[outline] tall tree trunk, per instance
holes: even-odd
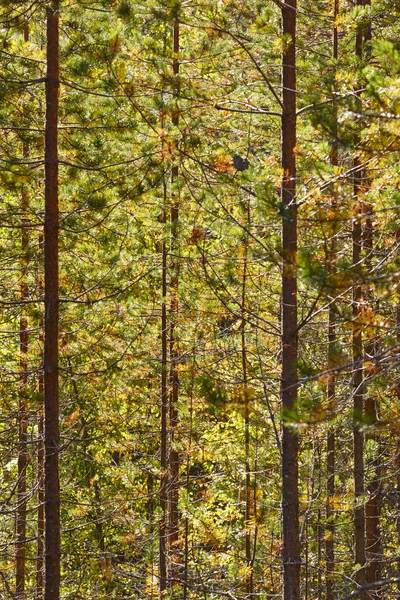
[[[36,600],[43,600],[44,586],[44,547],[45,525],[45,516],[44,512],[45,502],[45,456],[44,433],[44,413],[43,409],[44,387],[43,354],[42,350],[44,341],[43,330],[43,318],[39,323],[39,339],[41,356],[40,361],[38,385],[39,398],[38,419],[38,440],[37,463],[38,499],[37,530],[36,584]],[[43,234],[39,235],[39,249],[40,257],[43,257],[44,243]],[[43,293],[43,279],[39,275],[37,283],[37,288],[42,298]]]
[[[300,600],[300,554],[299,529],[298,455],[298,435],[296,429],[290,422],[297,405],[297,356],[298,352],[297,331],[297,276],[296,272],[297,240],[296,171],[295,149],[296,141],[296,0],[287,0],[282,7],[283,37],[288,40],[282,58],[283,109],[282,120],[282,166],[283,170],[282,191],[283,216],[282,225],[283,259],[282,292],[282,391],[283,423],[282,452],[282,495],[284,600]]]
[[[369,585],[379,580],[381,576],[381,565],[382,553],[380,527],[380,498],[381,494],[380,477],[380,452],[378,436],[373,432],[368,437],[376,442],[376,446],[373,450],[375,454],[371,462],[372,477],[368,487],[368,500],[365,506],[366,548],[367,569],[366,574],[366,581]],[[372,206],[366,206],[367,215],[364,232],[364,246],[367,253],[366,260],[366,271],[370,270],[373,251],[373,229]],[[374,425],[378,419],[378,408],[374,398],[369,393],[365,405],[365,416],[367,423]],[[372,38],[371,20],[363,30],[363,42],[368,44]],[[373,341],[366,349],[366,354],[372,357],[375,352]],[[379,597],[380,593],[377,588],[369,592],[368,597],[372,599]],[[371,6],[371,0],[364,0],[364,6]],[[367,301],[372,302],[371,294],[367,293]],[[369,53],[369,45],[364,52]]]
[[[353,385],[354,389],[353,402],[353,409],[354,413],[353,422],[354,458],[354,486],[356,507],[354,513],[355,543],[355,563],[359,566],[356,576],[357,583],[361,586],[365,585],[365,523],[364,506],[359,504],[364,494],[364,444],[362,428],[363,410],[363,370],[361,362],[362,358],[362,341],[361,326],[359,322],[360,317],[362,296],[360,283],[356,282],[353,287],[353,364]],[[353,266],[359,265],[361,256],[361,222],[359,214],[354,217],[353,230]],[[361,182],[361,173],[357,170],[357,178],[355,182],[355,194],[357,199]]]
[[[47,10],[47,59],[45,149],[45,209],[44,242],[45,302],[44,380],[45,436],[45,541],[46,550],[45,571],[45,600],[59,600],[60,592],[60,501],[59,478],[59,406],[58,361],[59,296],[58,251],[59,218],[58,197],[58,103],[59,81],[59,0],[53,0]]]
[[[176,437],[178,418],[179,379],[178,374],[179,352],[176,341],[176,331],[179,309],[178,301],[179,265],[178,231],[179,223],[179,194],[174,188],[178,181],[179,173],[178,163],[172,166],[171,183],[172,190],[171,195],[170,222],[171,226],[170,261],[171,274],[170,289],[171,298],[170,303],[170,418],[169,479],[169,527],[168,536],[170,572],[168,577],[170,586],[178,582],[178,572],[179,558],[178,554],[179,526],[178,501],[179,497],[178,485],[179,481],[179,456],[174,444]],[[180,28],[179,19],[175,17],[173,28],[173,73],[176,79],[179,75],[179,64]],[[176,128],[179,124],[179,113],[178,102],[177,99],[171,121]]]
[[[19,368],[20,372],[18,418],[18,472],[17,495],[16,524],[16,596],[17,600],[25,600],[25,567],[26,545],[26,509],[27,505],[26,488],[27,448],[27,432],[28,418],[27,395],[28,371],[27,359],[28,347],[28,321],[26,316],[21,315],[19,336],[20,340],[20,353]],[[25,186],[22,191],[21,206],[22,217],[21,242],[21,282],[20,289],[22,302],[28,298],[28,287],[26,281],[29,257],[29,235],[28,231],[29,223],[27,216],[29,205],[29,192]],[[22,154],[24,159],[29,157],[29,146],[27,142],[23,142]],[[29,41],[29,28],[26,22],[24,29],[24,42]],[[24,304],[21,311],[25,311]]]
[[[326,542],[325,546],[326,554],[326,600],[334,600],[334,589],[333,574],[335,570],[335,557],[334,538],[335,530],[333,500],[335,493],[335,457],[336,445],[334,425],[329,425],[327,440],[327,493],[326,516]],[[336,337],[334,311],[330,308],[329,313],[328,340],[329,348],[328,362],[331,370],[334,358],[334,345],[336,342]],[[332,414],[335,409],[336,399],[334,371],[330,371],[327,391],[329,410]]]
[[[335,495],[335,447],[336,443],[334,426],[329,426],[327,438],[327,493],[326,516],[326,542],[325,546],[326,554],[326,600],[334,600],[334,589],[333,574],[335,570],[335,557],[334,538],[335,528],[332,501]],[[328,368],[330,369],[327,389],[328,405],[329,412],[333,416],[336,405],[336,380],[333,368],[335,364],[335,351],[336,337],[335,314],[334,307],[331,306],[329,310],[328,339]],[[335,100],[333,104],[334,119],[331,158],[331,164],[334,168],[338,166],[338,133],[337,106]],[[338,30],[339,0],[334,0],[334,18],[332,56],[336,63],[338,57]],[[336,260],[336,240],[333,236],[330,251],[331,270],[334,271]],[[335,211],[337,204],[337,186],[334,182],[332,193],[332,207]]]
[[[159,496],[161,512],[161,518],[159,522],[159,590],[161,598],[167,587],[167,561],[168,509],[168,413],[169,409],[168,386],[168,358],[167,303],[167,252],[166,233],[167,211],[167,187],[166,170],[163,164],[163,177],[162,181],[163,191],[163,206],[160,220],[163,225],[161,247],[162,264],[161,279],[162,304],[161,309],[161,376],[160,399],[160,424],[161,428],[160,435],[160,461],[161,471]],[[165,125],[165,112],[161,110],[161,129],[163,132]],[[162,135],[161,140],[161,151],[163,159],[165,155],[165,141]],[[164,35],[164,57],[166,52],[166,35]],[[164,93],[160,97],[164,102]]]
[[[246,296],[247,292],[247,277],[248,235],[246,232],[243,247],[243,262],[242,283],[241,306],[241,350],[243,398],[244,402],[245,448],[245,530],[246,582],[246,592],[250,597],[253,593],[253,560],[252,539],[251,530],[252,506],[253,502],[251,486],[250,453],[250,402],[248,385],[247,366],[246,322],[246,317],[247,311],[246,306],[247,300]],[[246,206],[246,230],[250,229],[250,203],[247,199]]]
[[[370,467],[372,471],[372,477],[368,487],[368,500],[365,507],[366,533],[366,556],[367,560],[366,583],[370,584],[380,580],[382,552],[380,528],[380,497],[381,493],[380,484],[380,474],[379,446],[377,437],[374,433],[368,435],[368,438],[376,441],[376,446],[373,451],[375,455],[371,462]],[[375,401],[370,396],[366,401],[366,418],[368,422],[377,421],[376,406]],[[370,591],[368,596],[371,600],[380,597],[379,588]]]
[[[380,498],[381,494],[380,477],[380,457],[379,438],[373,428],[378,420],[378,408],[372,392],[367,394],[365,402],[365,422],[373,429],[367,434],[367,438],[375,443],[373,449],[373,457],[369,464],[370,480],[368,487],[368,499],[365,506],[366,550],[367,567],[366,572],[366,582],[370,584],[380,579],[380,563],[382,556],[380,528]],[[364,229],[363,244],[366,251],[365,266],[367,273],[370,269],[373,250],[373,233],[372,206],[368,205],[366,209],[367,216]],[[372,340],[365,348],[366,357],[373,360],[376,349],[376,342]],[[373,599],[379,597],[379,589],[369,591],[369,598]],[[371,305],[373,301],[372,293],[367,290],[365,300]]]
[[[161,462],[160,497],[160,504],[162,513],[159,528],[159,587],[161,596],[167,587],[167,531],[168,509],[167,493],[168,479],[168,464],[167,460],[168,446],[168,407],[167,376],[168,344],[167,321],[167,250],[165,236],[165,228],[164,226],[162,244],[162,280],[161,284],[162,290],[161,325],[161,350],[162,354],[161,361],[161,388],[160,392],[161,410]],[[163,208],[162,221],[165,225],[166,221],[167,187],[164,173],[163,186]]]
[[[365,546],[365,513],[362,498],[365,492],[364,457],[364,436],[362,430],[364,411],[364,390],[362,358],[363,354],[363,345],[360,318],[361,314],[362,288],[359,275],[360,268],[362,237],[362,212],[361,208],[363,179],[364,173],[357,156],[354,161],[354,193],[355,205],[352,234],[353,254],[352,259],[355,281],[353,288],[353,337],[352,341],[354,366],[353,371],[353,405],[354,477],[355,505],[354,518],[354,556],[355,562],[359,567],[356,574],[356,580],[359,586],[364,586],[366,582],[365,565],[366,561]],[[356,35],[356,55],[360,60],[363,55],[363,49],[365,38],[365,29],[359,25]],[[357,0],[357,6],[365,6],[365,0]],[[361,592],[360,596],[361,600],[366,599],[366,592]]]
[[[382,554],[380,528],[380,452],[378,440],[378,436],[372,431],[367,438],[375,441],[374,456],[370,465],[372,476],[368,488],[368,500],[365,506],[366,550],[367,567],[366,572],[366,581],[369,585],[379,580],[381,576],[381,564]],[[373,251],[373,221],[372,206],[366,206],[366,220],[363,235],[363,244],[366,251],[366,272],[370,270]],[[367,423],[372,426],[378,421],[377,406],[374,397],[368,393],[365,404],[365,418]],[[363,32],[364,44],[370,42],[372,38],[371,22],[369,21]],[[366,355],[372,358],[375,351],[374,345],[372,341],[366,348]],[[379,597],[379,589],[369,591],[369,598],[373,599]],[[367,299],[371,304],[372,299],[371,295],[367,290]],[[371,0],[364,0],[364,6],[370,6]],[[366,52],[370,52],[367,47]]]
[[[27,456],[27,432],[28,418],[27,395],[28,371],[27,357],[28,349],[28,322],[27,317],[22,315],[20,319],[20,328],[19,332],[20,346],[19,373],[20,371],[18,418],[18,474],[16,520],[16,596],[17,600],[25,600],[26,537],[26,511],[27,505],[26,482]],[[28,229],[29,221],[26,216],[28,210],[29,196],[26,188],[22,192],[22,208],[21,261],[21,299],[23,303],[28,298],[28,289],[26,278],[28,265],[29,239]],[[24,142],[23,147],[23,157],[27,158],[29,154],[29,146]],[[21,309],[25,311],[25,304]],[[27,38],[25,33],[25,41]]]
[[[186,462],[186,486],[187,508],[187,513],[185,518],[184,559],[184,569],[183,578],[184,582],[183,587],[183,600],[187,600],[189,595],[189,538],[190,522],[189,511],[190,467],[191,456],[193,436],[193,409],[195,378],[196,352],[196,340],[193,345],[193,363],[191,371],[190,399],[189,410],[189,433]]]
[[[398,433],[396,441],[396,449],[395,462],[396,472],[397,512],[396,521],[397,539],[397,543],[400,547],[400,436]],[[400,344],[400,299],[398,296],[398,302],[396,308],[396,340],[397,344]],[[400,404],[400,379],[397,379],[396,386],[397,394],[397,398]],[[400,572],[400,560],[397,560],[397,567],[399,574]],[[397,231],[397,240],[400,240],[400,227]],[[398,582],[398,594],[400,598],[400,579]]]

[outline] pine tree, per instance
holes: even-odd
[[[284,600],[300,600],[300,592],[299,502],[298,479],[298,436],[294,425],[297,401],[297,334],[297,278],[296,273],[297,251],[296,163],[295,152],[296,138],[296,0],[288,0],[282,7],[283,38],[284,44],[282,67],[282,167],[283,171],[282,190],[282,237],[283,265],[282,288],[282,404],[284,418],[282,444],[282,498],[283,544]]]
[[[58,600],[60,596],[60,502],[59,457],[60,436],[59,429],[59,395],[58,382],[59,372],[58,357],[59,311],[58,239],[59,227],[58,184],[58,101],[60,73],[59,68],[59,0],[53,0],[47,10],[47,55],[46,100],[45,179],[44,265],[45,279],[44,360],[45,452],[46,456],[45,479],[45,516],[46,554],[45,577],[45,600]]]

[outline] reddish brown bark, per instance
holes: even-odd
[[[366,438],[374,441],[373,456],[368,466],[370,480],[367,488],[368,498],[365,507],[365,513],[366,557],[367,561],[366,576],[366,582],[370,584],[380,579],[382,554],[380,527],[380,499],[381,495],[380,476],[380,457],[379,438],[373,428],[378,420],[378,408],[372,393],[367,394],[365,402],[365,419],[367,424],[372,427]],[[366,206],[367,215],[363,235],[363,244],[366,253],[365,262],[366,274],[370,271],[373,252],[373,233],[372,206]],[[365,348],[365,353],[367,357],[372,359],[375,352],[376,340],[372,340]],[[372,293],[368,289],[364,297],[372,308],[374,301]],[[370,600],[380,596],[379,588],[369,591]]]
[[[20,372],[18,418],[18,472],[17,495],[16,524],[16,549],[15,553],[16,563],[16,600],[24,600],[25,596],[26,532],[26,517],[27,499],[26,480],[27,458],[27,434],[28,418],[27,395],[28,371],[27,355],[28,351],[28,321],[26,316],[21,316],[19,336],[20,340],[20,353],[19,368]],[[29,243],[29,236],[28,232],[29,220],[23,215],[22,224],[21,247],[22,256],[21,261],[21,301],[27,300],[28,294],[28,287],[26,283],[26,277],[28,265]],[[22,193],[22,214],[26,215],[28,207],[29,197],[25,188]],[[29,157],[29,149],[26,143],[23,143],[23,158]]]
[[[38,386],[39,396],[38,421],[38,441],[37,464],[38,498],[37,533],[36,575],[36,600],[43,600],[44,588],[44,552],[45,518],[44,512],[45,500],[45,458],[44,435],[44,413],[43,409],[44,389],[43,355],[42,355],[39,370]],[[43,332],[43,319],[40,320],[39,327],[39,338],[41,353],[43,346],[44,339]],[[44,290],[43,281],[42,277],[38,277],[37,286],[40,292],[40,297],[42,297]],[[43,256],[44,244],[43,234],[40,234],[39,241],[39,246],[40,256]]]
[[[283,217],[282,222],[283,262],[282,289],[282,393],[283,421],[282,448],[282,504],[283,540],[284,600],[300,600],[300,554],[299,529],[298,455],[298,437],[296,429],[291,424],[297,405],[297,355],[298,351],[297,332],[297,278],[296,273],[297,237],[296,172],[295,146],[296,139],[296,0],[287,0],[282,7],[283,36],[288,40],[282,58],[283,109],[282,120],[282,165],[283,169],[282,192]]]
[[[167,530],[168,508],[167,498],[168,470],[167,454],[168,450],[168,408],[169,406],[167,388],[167,364],[168,354],[167,313],[166,299],[167,293],[167,253],[165,237],[163,237],[162,244],[162,280],[161,284],[162,290],[161,325],[161,349],[162,355],[160,400],[161,406],[161,446],[160,450],[161,456],[160,503],[162,514],[159,527],[159,581],[160,595],[164,592],[167,587]],[[167,188],[164,174],[163,190],[164,203],[162,221],[165,225],[166,220]],[[165,230],[162,235],[165,236]]]
[[[354,479],[354,486],[356,506],[354,512],[354,531],[355,541],[354,556],[355,562],[359,567],[356,574],[356,581],[361,586],[365,585],[365,523],[364,506],[359,504],[364,493],[364,436],[362,430],[363,408],[364,401],[362,387],[363,383],[362,352],[362,338],[361,327],[359,323],[361,308],[362,295],[361,284],[356,281],[353,287],[353,361],[354,365],[353,374],[353,409],[354,413],[353,422]],[[361,256],[361,225],[360,214],[355,214],[353,226],[353,266],[357,271]],[[359,169],[356,173],[355,186],[355,197],[358,198],[361,181],[361,174]]]
[[[372,476],[368,486],[368,500],[365,506],[365,546],[367,566],[366,571],[366,583],[370,584],[377,581],[381,578],[381,566],[382,554],[380,524],[380,470],[379,445],[377,437],[373,431],[368,437],[376,442],[378,446],[374,451],[375,455],[369,465]],[[367,207],[368,214],[365,225],[363,238],[366,252],[365,266],[367,273],[370,269],[373,250],[373,234],[372,207]],[[365,416],[366,422],[372,425],[377,422],[377,404],[370,394],[365,401]],[[371,22],[369,21],[363,32],[363,50],[369,54],[369,47],[365,48],[365,43],[371,42],[372,36]],[[377,588],[369,591],[368,596],[371,600],[380,596],[380,592]],[[374,356],[374,344],[370,343],[366,349],[367,356]],[[370,6],[370,0],[364,0],[364,6]],[[372,301],[371,296],[367,291],[367,300]]]
[[[45,331],[44,350],[44,396],[45,418],[45,544],[46,551],[45,568],[45,600],[59,600],[60,592],[60,502],[59,479],[59,407],[58,362],[59,299],[58,292],[59,279],[58,270],[58,248],[59,220],[58,195],[58,103],[59,81],[59,0],[53,0],[47,10],[47,65],[46,88],[45,163],[45,209],[44,242],[45,302],[45,314],[44,327]]]
[[[353,371],[353,412],[354,478],[355,501],[356,505],[354,512],[354,556],[355,562],[359,567],[356,574],[356,580],[359,586],[363,587],[366,583],[365,512],[362,500],[365,490],[364,455],[364,435],[362,431],[364,416],[364,378],[362,362],[363,354],[363,343],[360,319],[362,302],[361,269],[360,265],[362,241],[362,200],[364,171],[357,156],[354,161],[354,194],[355,204],[352,234],[353,254],[352,259],[355,282],[353,286],[353,337],[352,341],[354,366]],[[360,60],[363,55],[364,42],[370,31],[358,26],[356,34],[356,55]],[[366,0],[357,0],[357,6],[366,6]],[[365,600],[367,594],[362,591],[360,595],[361,600]]]
[[[382,552],[380,526],[380,496],[381,498],[380,478],[379,443],[375,451],[375,456],[370,465],[372,472],[372,477],[368,487],[368,500],[365,507],[366,535],[366,556],[367,560],[366,581],[369,584],[381,580],[381,570]],[[376,410],[375,403],[370,397],[366,403],[366,416],[369,421],[374,415],[376,420]],[[368,597],[372,599],[380,597],[379,589],[377,588],[370,591]],[[374,439],[377,443],[377,436],[370,434],[369,438]]]
[[[327,475],[326,534],[325,550],[326,554],[326,600],[334,600],[334,587],[333,574],[335,570],[335,553],[334,540],[335,528],[332,501],[335,495],[335,448],[336,444],[334,427],[329,427],[327,438]],[[328,338],[328,366],[330,371],[327,389],[328,408],[332,417],[336,408],[336,380],[334,368],[336,359],[335,354],[336,335],[335,316],[334,308],[332,306],[329,311]],[[334,168],[338,166],[338,145],[337,141],[338,133],[337,106],[335,100],[333,104],[334,119],[331,158],[331,164]],[[332,46],[332,56],[335,62],[338,58],[338,30],[339,0],[334,0],[334,20]],[[331,271],[335,271],[336,257],[336,242],[334,237],[331,243],[330,253]],[[334,182],[332,194],[332,206],[335,211],[337,204],[337,188]]]
[[[396,471],[397,513],[396,521],[397,537],[397,542],[400,547],[400,436],[398,433],[396,441],[396,446],[395,465]],[[400,299],[399,297],[396,309],[396,338],[397,344],[400,344]],[[398,379],[396,387],[398,400],[400,403],[400,382]],[[397,563],[397,569],[400,574],[400,559]],[[397,239],[400,239],[400,231],[398,228],[397,235]],[[400,594],[400,579],[398,585],[398,594]]]
[[[333,499],[335,495],[335,458],[336,444],[334,427],[330,427],[328,432],[327,441],[327,492],[326,515],[326,540],[325,544],[326,558],[326,600],[334,600],[334,587],[333,574],[335,570],[335,556],[334,537],[335,531],[334,516]],[[334,345],[336,341],[335,322],[333,310],[329,310],[329,327],[328,334],[329,354],[328,358],[329,364],[331,370],[334,360]],[[327,392],[329,409],[332,414],[335,409],[336,401],[335,379],[334,372],[330,372]]]
[[[247,286],[248,252],[248,236],[247,233],[243,246],[243,261],[242,284],[241,311],[241,351],[242,373],[243,396],[245,413],[244,417],[245,433],[245,539],[246,575],[245,577],[246,587],[246,593],[251,596],[253,593],[253,573],[254,551],[252,547],[252,536],[251,532],[252,510],[253,501],[252,496],[251,481],[250,458],[250,402],[248,385],[247,364],[246,321]],[[246,228],[250,228],[250,209],[249,202],[247,202],[246,213]]]
[[[178,374],[179,352],[176,339],[176,328],[178,320],[179,307],[178,300],[179,271],[178,240],[179,212],[179,199],[178,194],[174,187],[177,183],[179,175],[179,169],[176,163],[172,168],[172,175],[171,179],[172,191],[170,214],[171,232],[170,259],[170,268],[171,272],[170,291],[171,296],[170,305],[170,341],[169,345],[170,355],[170,417],[169,421],[170,429],[169,470],[169,515],[168,532],[169,558],[170,566],[168,579],[171,586],[179,580],[178,572],[179,558],[178,554],[179,528],[179,517],[178,506],[179,494],[178,490],[179,476],[179,456],[174,444],[178,422],[179,379]],[[180,27],[179,20],[175,18],[173,32],[173,73],[176,79],[179,75]],[[173,125],[179,126],[179,110],[176,104],[172,118]]]

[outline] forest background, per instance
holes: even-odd
[[[0,180],[1,194],[0,315],[1,458],[0,507],[0,597],[24,599],[261,599],[398,599],[400,591],[399,239],[400,2],[396,0],[318,0],[296,4],[296,0],[142,1],[0,0]]]

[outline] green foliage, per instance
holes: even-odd
[[[302,597],[319,598],[327,578],[324,549],[330,523],[335,524],[335,597],[346,597],[355,590],[352,528],[354,501],[352,438],[354,424],[365,437],[365,491],[373,482],[378,456],[386,472],[381,481],[382,578],[396,576],[398,506],[390,495],[398,473],[399,399],[396,309],[399,301],[398,215],[400,179],[398,122],[400,77],[398,6],[377,0],[369,8],[343,3],[339,20],[339,59],[332,59],[332,6],[321,0],[298,12],[298,136],[296,148],[299,252],[293,256],[291,276],[297,275],[299,315],[299,403],[291,410],[281,410],[281,336],[282,218],[293,218],[280,199],[281,54],[291,41],[281,35],[279,5],[257,1],[190,4],[149,0],[143,1],[61,2],[61,72],[59,137],[60,253],[60,344],[62,592],[63,598],[159,598],[159,527],[164,517],[159,495],[163,471],[160,448],[161,374],[166,371],[169,402],[172,327],[177,355],[178,384],[177,423],[168,423],[168,441],[179,457],[178,496],[180,531],[169,553],[177,565],[178,583],[165,593],[169,598],[226,598],[247,599],[250,568],[246,563],[246,545],[251,539],[253,593],[262,600],[282,595],[280,427],[287,426],[299,437],[300,518],[302,525]],[[40,433],[43,306],[43,252],[41,236],[44,211],[43,152],[45,52],[44,3],[1,2],[0,143],[1,230],[0,335],[2,414],[0,419],[2,480],[0,484],[1,597],[10,598],[14,579],[14,518],[18,472],[17,418],[22,397],[28,404],[27,532],[26,595],[33,598],[36,580],[38,484],[37,455]],[[376,400],[376,415],[354,410],[353,332],[363,335],[364,398]],[[335,497],[327,498],[327,435],[336,433]],[[362,58],[354,58],[356,31],[365,28],[372,18],[374,35]],[[28,320],[27,382],[22,381],[21,317]],[[352,235],[357,218],[363,225],[360,260],[354,265]],[[180,19],[179,77],[173,70],[173,25]],[[163,301],[167,320],[167,363],[163,364],[161,342]],[[354,160],[363,164],[362,191],[354,189]],[[363,298],[357,315],[354,311],[353,287],[360,284]],[[250,163],[243,172],[235,167],[235,154]],[[171,223],[171,207],[179,206],[178,224]],[[335,339],[328,344],[328,325],[334,320]],[[28,231],[28,250],[23,248],[21,229]],[[370,497],[366,491],[356,501],[363,507]],[[372,251],[368,244],[368,227],[373,230]],[[398,597],[388,587],[384,598]],[[161,288],[164,268],[168,289]]]

